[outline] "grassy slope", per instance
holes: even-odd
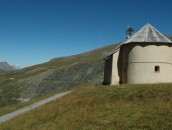
[[[171,121],[172,123],[172,84],[162,84],[158,85],[121,85],[125,88],[111,87],[87,87],[78,89],[69,95],[59,100],[50,103],[38,109],[32,111],[9,121],[0,125],[0,129],[5,130],[17,130],[21,129],[28,130],[32,129],[39,130],[56,130],[54,129],[64,130],[62,129],[69,130],[93,129],[101,130],[99,129],[105,130],[109,129],[124,130],[171,130],[172,126]]]

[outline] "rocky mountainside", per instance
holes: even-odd
[[[65,57],[57,58],[53,59],[46,63],[37,65],[30,67],[10,72],[2,73],[0,73],[0,107],[15,103],[26,101],[37,97],[43,95],[53,92],[57,92],[66,90],[83,85],[97,85],[102,83],[103,76],[104,62],[103,57],[106,55],[115,48],[116,44],[97,49],[84,53],[76,55]]]
[[[0,72],[8,71],[15,70],[15,67],[14,66],[10,66],[7,62],[0,62]]]

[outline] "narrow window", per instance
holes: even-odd
[[[160,72],[160,66],[155,66],[155,72]]]

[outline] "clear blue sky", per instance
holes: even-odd
[[[13,65],[26,66],[45,62],[53,58],[58,57],[71,55],[80,53],[100,47],[106,46],[115,43],[119,42],[125,38],[125,30],[128,25],[132,26],[136,31],[149,22],[161,32],[164,34],[172,34],[172,0],[1,0],[0,3],[0,61],[6,61]]]

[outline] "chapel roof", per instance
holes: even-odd
[[[136,33],[131,37],[124,42],[124,44],[134,42],[157,42],[168,43],[172,43],[172,41],[165,36],[161,33],[155,28],[150,24],[149,23],[144,26]]]
[[[172,45],[172,41],[166,37],[166,36],[161,33],[154,27],[150,24],[149,23],[147,24],[141,28],[141,29],[128,39],[122,42],[114,48],[115,49],[111,51],[106,57],[110,56],[110,55],[115,53],[119,50],[122,45],[132,43],[171,43]]]

